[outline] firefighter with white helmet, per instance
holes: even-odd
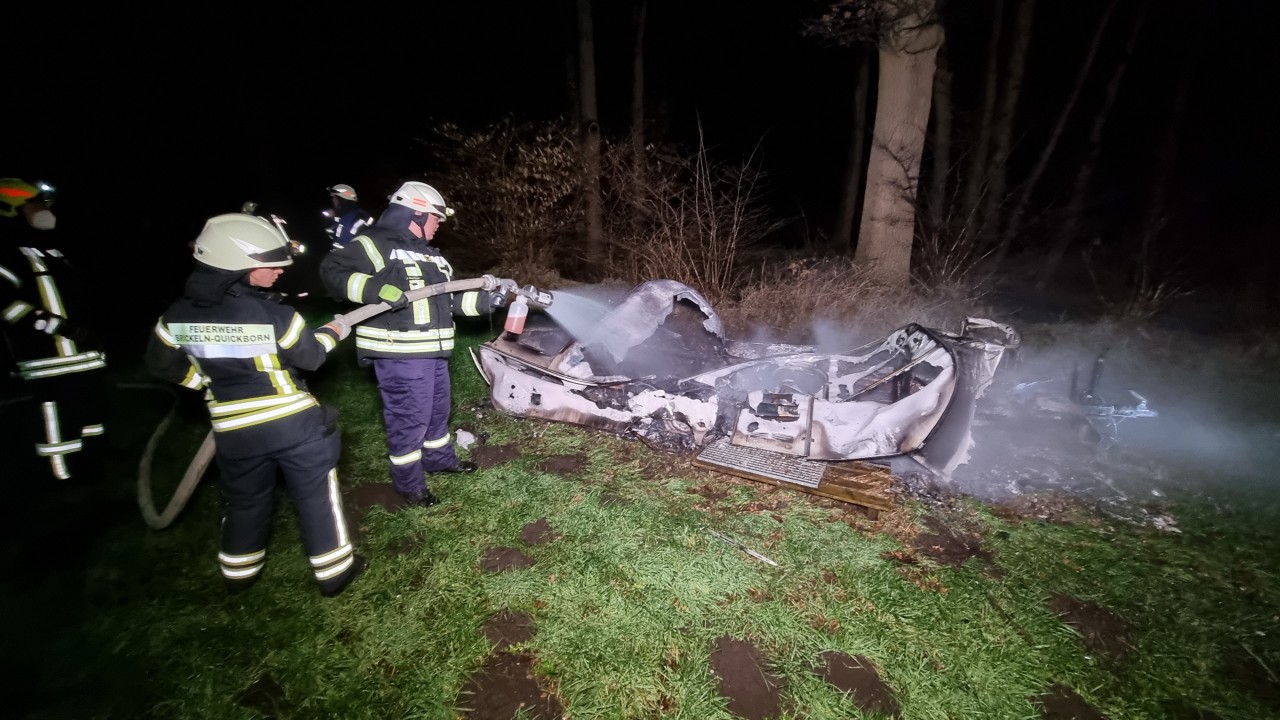
[[[15,178],[0,179],[0,217],[11,218],[3,221],[4,242],[0,248],[0,312],[6,348],[14,365],[10,373],[21,381],[21,390],[38,404],[38,422],[21,424],[35,431],[35,455],[46,460],[55,479],[91,479],[98,473],[104,433],[106,356],[86,314],[93,308],[86,279],[60,249],[54,248],[56,218],[51,211],[53,188],[44,182],[31,183]]]
[[[276,482],[282,477],[297,509],[303,542],[322,595],[340,594],[364,568],[364,560],[355,554],[340,504],[336,467],[340,453],[340,436],[336,424],[336,411],[320,404],[307,388],[302,372],[316,370],[350,330],[340,315],[318,329],[307,329],[301,315],[267,291],[292,261],[289,239],[274,223],[242,212],[211,217],[192,246],[196,265],[186,282],[183,297],[172,303],[157,322],[146,355],[151,374],[205,394],[216,438],[216,456],[226,505],[218,561],[230,591],[243,590],[257,580],[265,563]]]
[[[447,362],[454,348],[454,316],[480,316],[496,306],[490,293],[477,291],[437,295],[409,303],[404,292],[453,280],[453,267],[431,242],[440,224],[453,214],[439,191],[423,182],[406,182],[389,197],[390,204],[374,224],[342,249],[330,253],[321,263],[321,279],[332,296],[362,305],[387,302],[393,309],[360,324],[355,330],[358,359],[362,365],[374,367],[382,402],[388,440],[388,463],[394,487],[411,505],[428,506],[437,501],[427,485],[426,473],[475,471],[474,464],[458,460],[449,431],[451,388]]]
[[[332,207],[322,213],[326,220],[325,229],[331,240],[331,249],[340,249],[348,243],[366,227],[373,223],[373,217],[359,205],[358,196],[354,188],[345,184],[336,184],[328,189]]]

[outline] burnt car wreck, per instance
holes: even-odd
[[[531,316],[523,334],[504,333],[470,351],[489,386],[494,407],[511,415],[587,426],[637,436],[657,448],[686,452],[707,448],[737,448],[813,466],[846,461],[911,461],[931,475],[943,479],[968,458],[975,403],[989,385],[1004,354],[1018,345],[1018,334],[1009,326],[970,317],[958,336],[912,323],[862,347],[834,354],[813,347],[742,342],[726,338],[722,321],[700,293],[673,280],[657,280],[640,285],[622,300],[571,332],[551,314]],[[791,481],[812,486],[817,483],[800,478]]]

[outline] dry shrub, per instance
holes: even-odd
[[[913,322],[945,330],[957,331],[965,316],[986,314],[972,287],[960,283],[927,288],[890,289],[876,284],[868,274],[853,266],[848,258],[830,259],[795,259],[764,269],[744,288],[738,301],[719,309],[733,335],[742,338],[766,336],[772,340],[802,343],[823,342],[826,338],[845,342],[849,347],[881,337],[894,329]]]
[[[779,227],[759,201],[765,176],[751,158],[740,164],[718,164],[710,156],[700,134],[699,148],[689,152],[674,146],[652,147],[639,159],[625,143],[605,146],[602,187],[610,249],[608,276],[636,283],[656,278],[674,279],[698,290],[716,305],[732,297],[740,280],[740,252]]]
[[[581,220],[580,197],[582,174],[579,149],[571,128],[563,121],[517,123],[509,119],[477,129],[467,129],[448,123],[437,126],[427,146],[448,176],[447,198],[458,210],[451,233],[474,254],[482,252],[503,267],[547,271],[557,266],[556,249],[575,247],[575,236]]]

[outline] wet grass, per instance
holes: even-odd
[[[727,635],[755,643],[783,679],[782,706],[788,718],[861,718],[851,701],[813,672],[819,654],[829,649],[870,658],[896,696],[904,718],[1038,718],[1033,698],[1060,682],[1109,718],[1173,718],[1170,708],[1195,709],[1204,717],[1257,718],[1280,716],[1280,594],[1275,559],[1280,548],[1273,497],[1168,497],[1182,533],[1163,532],[1099,517],[1065,525],[1015,517],[967,500],[942,509],[909,502],[875,522],[845,506],[692,469],[686,459],[656,454],[640,443],[566,426],[516,420],[488,410],[486,388],[463,350],[454,355],[455,424],[488,434],[488,445],[515,444],[521,457],[475,474],[435,482],[442,505],[393,514],[374,508],[363,519],[358,545],[371,567],[343,597],[326,601],[314,590],[289,502],[282,493],[265,576],[251,591],[231,597],[224,592],[215,561],[221,500],[211,474],[171,529],[149,531],[132,505],[133,473],[146,431],[166,411],[165,395],[129,404],[132,431],[118,439],[114,476],[67,512],[56,492],[28,500],[9,551],[2,606],[8,624],[2,665],[18,688],[5,715],[38,718],[450,718],[462,715],[459,691],[492,651],[481,627],[504,609],[532,616],[533,637],[512,649],[534,654],[534,673],[573,718],[731,718],[709,667],[715,639]],[[371,373],[341,351],[311,383],[317,395],[342,410],[344,486],[386,481],[382,422]],[[927,514],[975,532],[992,559],[943,565],[912,544]],[[1055,595],[1095,604],[1123,621],[1124,635],[1100,654],[1089,636],[1052,609]],[[196,414],[163,445],[157,477],[179,472],[208,427]],[[486,572],[485,554],[493,547],[516,548],[534,561],[527,569]],[[583,470],[563,476],[539,470],[540,461],[562,455],[586,456]],[[520,530],[544,518],[558,537],[544,544],[523,543]],[[777,562],[772,568],[709,533],[724,533]],[[692,491],[708,485],[726,490],[714,500]],[[45,537],[70,537],[66,547],[33,541]],[[479,326],[465,343],[489,337]]]

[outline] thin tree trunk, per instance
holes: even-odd
[[[1025,214],[1030,205],[1033,193],[1048,165],[1085,84],[1118,0],[1110,0],[1095,30],[1088,50],[1077,75],[1072,91],[1057,120],[1049,138],[1029,176],[1023,184],[1017,203],[1006,224],[993,263],[998,266],[1005,256],[1020,231]]]
[[[977,138],[970,152],[960,208],[963,219],[962,237],[977,238],[976,225],[978,206],[987,183],[986,171],[990,150],[993,122],[998,94],[999,66],[1004,10],[1004,0],[995,0],[991,33],[988,41],[981,109],[977,127]]]
[[[860,58],[856,79],[852,125],[852,131],[845,168],[843,188],[831,244],[834,250],[849,255],[853,255],[853,235],[854,221],[863,188],[863,168],[866,152],[866,126],[868,93],[872,60],[870,53],[863,52]]]
[[[602,205],[600,191],[600,129],[598,120],[594,56],[594,35],[591,5],[591,0],[577,0],[577,9],[579,36],[579,58],[580,104],[586,201],[586,215],[585,260],[587,277],[598,277],[604,270],[605,252],[603,234]]]
[[[938,51],[933,90],[933,116],[934,136],[930,190],[928,202],[928,231],[941,235],[945,213],[949,206],[948,195],[948,181],[951,168],[951,149],[953,112],[951,91],[952,77],[947,58],[947,47],[944,43]]]
[[[981,215],[984,241],[989,244],[999,237],[1000,209],[1004,203],[1007,184],[1008,161],[1011,154],[1016,113],[1025,74],[1034,17],[1035,0],[1020,0],[1015,14],[1013,41],[1007,65],[1008,71],[1000,100],[996,126],[992,136],[992,150],[986,170],[987,187]]]
[[[1103,130],[1114,104],[1122,80],[1133,54],[1144,23],[1149,1],[1139,7],[1122,56],[1115,68],[1106,88],[1103,104],[1095,115],[1090,130],[1086,154],[1078,168],[1071,197],[1066,208],[1066,213],[1053,244],[1044,260],[1038,267],[1035,288],[1042,291],[1056,273],[1068,248],[1075,238],[1085,208],[1089,187],[1101,154]]]
[[[937,50],[943,39],[943,29],[939,23],[925,24],[920,18],[934,13],[922,11],[921,17],[906,17],[897,38],[880,49],[875,128],[868,167],[868,179],[854,264],[866,269],[870,278],[893,288],[908,285],[915,223],[915,205],[920,165],[928,123]]]
[[[646,27],[647,0],[639,0],[633,9],[635,32],[632,61],[631,141],[635,164],[636,182],[640,182],[645,143],[644,35]]]

